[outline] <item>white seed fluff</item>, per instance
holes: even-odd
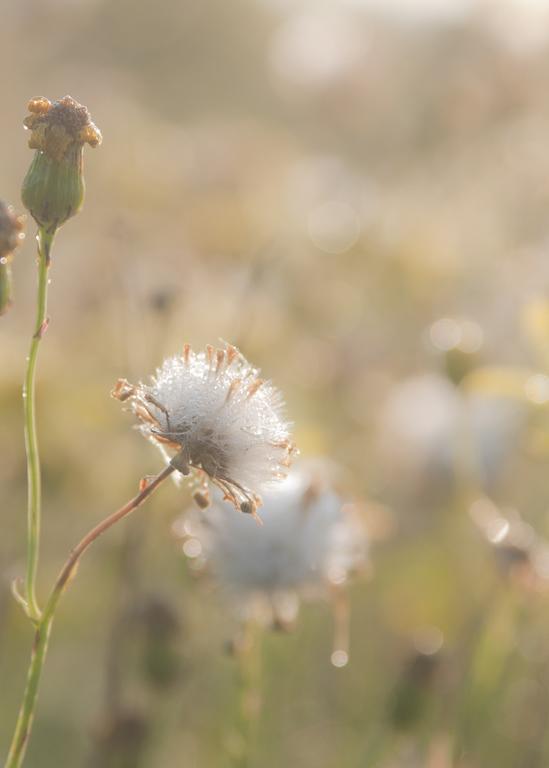
[[[343,586],[351,574],[365,565],[367,558],[367,541],[365,529],[354,506],[345,502],[311,467],[303,466],[293,469],[285,480],[265,495],[261,516],[263,525],[258,527],[217,498],[209,509],[199,512],[190,509],[175,525],[174,530],[185,539],[185,544],[196,541],[196,546],[184,547],[184,553],[204,566],[230,598],[237,613],[247,616],[258,607],[258,598],[269,607],[276,621],[279,606],[291,596],[320,597],[332,587]]]
[[[258,370],[252,367],[235,347],[227,345],[221,350],[208,346],[204,352],[195,353],[185,344],[182,355],[166,359],[148,385],[140,383],[135,387],[120,379],[112,395],[128,403],[139,419],[141,432],[167,454],[176,468],[186,475],[193,469],[216,484],[237,509],[253,513],[261,503],[259,491],[271,482],[284,478],[295,449],[290,439],[289,425],[283,418],[283,400],[280,392],[270,383],[258,378]],[[207,503],[207,486],[203,484],[199,496]]]

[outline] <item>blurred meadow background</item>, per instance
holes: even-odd
[[[342,468],[349,497],[358,501],[369,539],[369,565],[350,585],[350,662],[340,669],[330,663],[333,623],[327,601],[305,602],[293,632],[267,632],[262,644],[262,703],[249,764],[255,768],[450,768],[540,768],[549,764],[549,78],[549,3],[544,0],[137,0],[6,0],[2,5],[1,197],[21,211],[20,184],[32,157],[22,125],[29,97],[71,95],[89,108],[105,139],[100,149],[85,152],[87,195],[84,211],[58,234],[51,275],[50,326],[41,349],[38,378],[38,422],[44,477],[43,543],[38,593],[44,597],[69,549],[93,524],[133,495],[141,476],[159,471],[161,460],[109,395],[116,378],[143,379],[187,340],[195,348],[227,338],[282,389],[303,457],[327,457]],[[227,743],[239,703],[238,665],[227,649],[238,625],[222,593],[211,580],[197,578],[172,525],[189,504],[188,492],[168,484],[144,508],[104,537],[87,555],[56,619],[26,766],[30,768],[207,768],[231,765]],[[6,752],[23,688],[31,640],[30,626],[10,595],[10,581],[24,573],[26,484],[20,389],[34,312],[35,274],[34,225],[28,220],[26,241],[13,260],[16,303],[0,321],[1,487],[0,584],[0,748]]]

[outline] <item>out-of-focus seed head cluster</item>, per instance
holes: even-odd
[[[127,403],[139,419],[141,432],[169,456],[174,467],[186,476],[194,469],[195,499],[201,508],[209,504],[208,479],[218,487],[235,508],[243,512],[254,514],[262,502],[259,492],[265,485],[285,477],[296,448],[290,438],[289,425],[283,417],[283,400],[279,391],[269,382],[259,378],[258,373],[234,346],[226,344],[223,348],[206,347],[204,352],[195,353],[185,344],[182,354],[166,360],[148,385],[141,383],[135,386],[122,379],[118,381],[112,394],[116,398]]]
[[[346,501],[330,482],[326,466],[319,464],[304,463],[292,470],[285,481],[265,495],[262,511],[263,526],[256,526],[247,518],[238,514],[218,496],[206,511],[190,509],[174,525],[175,534],[183,539],[183,550],[196,568],[210,573],[229,597],[236,613],[243,618],[258,618],[277,626],[285,625],[296,617],[299,596],[310,598],[326,596],[346,584],[350,577],[366,565],[368,549],[366,531],[357,506]]]
[[[12,305],[13,297],[11,269],[11,264],[13,257],[13,253],[24,238],[23,225],[24,227],[24,217],[16,214],[13,207],[0,200],[0,315],[4,314]]]
[[[3,259],[9,260],[17,247],[24,238],[24,234],[23,230],[25,217],[21,215],[17,215],[13,207],[0,200],[0,260]]]

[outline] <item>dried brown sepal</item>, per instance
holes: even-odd
[[[228,365],[231,365],[233,361],[237,358],[241,356],[239,350],[231,344],[227,344],[226,348],[228,361]]]
[[[87,144],[94,148],[102,142],[101,132],[92,121],[88,109],[68,95],[53,103],[44,97],[39,97],[31,99],[28,104],[29,115],[24,120],[25,127],[30,130],[29,148],[40,150],[56,161],[61,161],[73,146]]]
[[[257,511],[257,506],[253,501],[249,500],[241,503],[240,508],[241,512],[245,514],[255,515]]]
[[[216,354],[217,360],[216,369],[216,373],[217,375],[220,371],[222,367],[225,360],[225,350],[221,349],[217,349]]]
[[[136,392],[136,388],[132,385],[124,378],[119,378],[116,383],[111,393],[112,397],[119,400],[119,401],[124,402],[133,396]]]
[[[231,384],[227,392],[225,400],[227,402],[229,402],[239,389],[241,385],[241,379],[235,379]]]
[[[193,499],[196,505],[202,510],[207,508],[211,505],[211,500],[209,496],[206,492],[200,491],[195,491],[193,494]]]
[[[263,385],[266,382],[262,379],[256,379],[249,387],[247,397],[250,398],[254,396],[257,392]]]

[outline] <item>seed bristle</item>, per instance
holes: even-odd
[[[265,380],[261,379],[257,379],[251,383],[248,389],[248,398],[249,398],[253,397],[263,384],[265,384]]]

